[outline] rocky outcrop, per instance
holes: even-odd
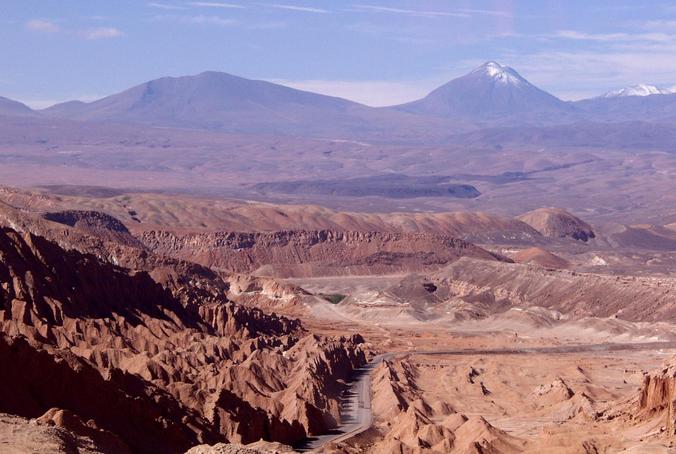
[[[66,210],[62,211],[48,212],[42,215],[43,219],[75,228],[98,237],[110,241],[131,246],[141,246],[137,239],[132,236],[128,229],[121,221],[114,217],[105,213],[97,211],[81,210]]]
[[[299,316],[305,314],[307,308],[304,303],[307,299],[314,300],[312,294],[300,287],[285,280],[274,278],[256,276],[249,274],[232,274],[224,273],[223,278],[229,288],[227,293],[228,297],[239,304],[256,307],[266,311],[281,313],[290,316]]]
[[[415,377],[417,373],[416,367],[406,361],[399,362],[384,362],[375,370],[373,378],[373,386],[372,411],[384,420],[397,417],[400,413],[407,412],[412,405],[423,417],[429,417],[433,415],[433,409],[423,398],[415,383]]]
[[[493,260],[506,260],[472,244],[455,238],[425,234],[386,233],[378,232],[352,232],[320,230],[316,231],[281,231],[270,233],[249,233],[227,232],[179,234],[167,231],[144,231],[138,238],[154,253],[191,261],[221,270],[239,273],[250,272],[281,277],[324,275],[359,274],[377,274],[438,268],[464,256]]]
[[[302,288],[287,281],[263,277],[254,276],[249,274],[230,274],[224,277],[229,286],[229,295],[235,295],[258,294],[276,300],[289,300],[301,295],[307,295],[311,294]]]
[[[673,435],[674,432],[674,414],[673,407],[675,398],[676,382],[676,362],[672,359],[660,370],[645,375],[643,384],[640,390],[638,403],[639,411],[644,414],[650,416],[668,411],[668,420]]]
[[[330,446],[329,452],[369,452],[373,453],[388,452],[441,454],[446,453],[516,453],[524,450],[524,441],[510,435],[490,424],[481,416],[467,416],[456,412],[449,405],[429,405],[416,383],[418,372],[416,367],[407,360],[384,361],[374,372],[372,405],[375,421],[375,428],[368,443],[368,449],[364,450],[358,441],[347,441],[342,444]]]
[[[675,393],[676,389],[676,358],[672,357],[664,363],[662,368],[644,374],[644,380],[634,401],[632,407],[626,409],[623,413],[636,423],[643,424],[647,423],[660,429],[649,435],[663,437],[673,440],[676,435]]]
[[[529,225],[546,237],[557,238],[563,238],[568,237],[585,242],[591,239],[595,238],[595,233],[590,225],[568,212],[559,208],[540,208],[521,215],[517,218]]]
[[[94,367],[85,360],[69,352],[44,350],[30,344],[24,337],[11,338],[1,335],[0,342],[0,378],[4,386],[0,387],[0,411],[26,417],[38,417],[53,407],[64,408],[86,420],[94,420],[95,424],[114,434],[133,450],[139,452],[180,452],[203,440],[216,440],[216,435],[200,417],[184,408],[171,396],[137,377],[117,370],[111,370],[104,376]]]
[[[277,454],[292,453],[296,452],[290,446],[277,443],[271,443],[263,441],[247,444],[246,446],[239,444],[229,444],[221,443],[214,445],[200,445],[192,448],[184,454]]]
[[[114,217],[102,212],[95,211],[73,210],[64,210],[66,211],[50,212],[43,214],[44,219],[78,228],[85,230],[91,230],[99,233],[105,231],[123,234],[129,234],[129,231],[123,223]]]
[[[571,399],[575,394],[573,390],[569,387],[563,379],[558,378],[548,385],[539,385],[531,394],[533,398],[537,403],[539,405],[551,405],[560,403]]]
[[[94,420],[84,421],[70,411],[53,408],[38,418],[30,419],[10,414],[0,413],[0,450],[9,453],[39,453],[68,454],[72,453],[85,454],[106,454],[110,453],[129,454],[133,453],[129,447],[113,434],[96,427]]]

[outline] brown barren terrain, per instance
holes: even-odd
[[[376,213],[344,212],[318,207],[151,194],[102,193],[69,195],[4,188],[2,195],[0,358],[3,383],[10,383],[1,399],[0,441],[27,450],[49,445],[54,452],[212,452],[290,452],[321,440],[322,451],[341,453],[374,452],[609,452],[621,450],[670,449],[673,430],[670,413],[671,368],[659,369],[675,352],[676,284],[667,264],[630,274],[640,257],[669,257],[636,241],[620,247],[618,230],[598,229],[566,211],[546,209],[517,218],[485,213]],[[350,385],[356,370],[378,353],[391,354],[370,373],[370,422],[351,437],[338,437],[349,423]],[[670,227],[633,226],[629,228],[668,238]],[[622,266],[612,260],[631,256]],[[615,350],[607,345],[636,345]],[[133,426],[123,415],[135,414]],[[67,384],[54,390],[53,381]]]

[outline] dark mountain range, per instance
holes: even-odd
[[[395,134],[392,128],[403,133],[412,130],[419,132],[429,130],[429,122],[401,112],[374,108],[343,99],[299,90],[268,82],[247,79],[219,72],[205,72],[198,75],[181,77],[167,77],[150,81],[121,92],[90,103],[72,102],[55,105],[43,111],[45,115],[76,120],[139,123],[154,126],[217,130],[221,131],[261,134],[309,135],[326,136],[349,134],[359,136],[385,134]]]
[[[448,139],[450,143],[461,144],[470,147],[490,147],[498,149],[511,146],[533,146],[555,148],[608,148],[630,150],[658,150],[676,153],[676,130],[673,126],[673,122],[639,121],[619,121],[615,122],[585,121],[580,120],[573,123],[550,125],[517,125],[481,128],[475,131],[454,135]]]
[[[37,115],[37,113],[24,104],[4,97],[0,97],[0,115],[17,116],[32,116]]]
[[[55,116],[67,118],[71,116],[77,116],[79,111],[86,108],[86,103],[82,101],[75,100],[73,101],[69,101],[57,104],[43,110],[42,112],[51,116]]]
[[[59,128],[81,130],[81,121],[106,125],[117,123],[121,126],[175,128],[274,136],[296,136],[395,143],[457,143],[498,145],[523,141],[551,146],[601,146],[651,148],[663,149],[671,141],[670,126],[676,118],[676,95],[633,88],[617,91],[605,96],[574,102],[565,102],[536,87],[511,68],[495,62],[487,62],[469,73],[438,88],[422,99],[406,104],[383,108],[374,108],[344,99],[303,91],[264,81],[251,80],[219,72],[206,72],[193,76],[159,78],[92,102],[68,101],[37,112],[18,102],[0,97],[0,116],[22,118],[18,123],[26,127],[24,118],[33,116],[41,118],[35,127],[48,134],[48,122],[58,119],[72,122]],[[649,96],[632,95],[649,92]]]
[[[268,191],[289,194],[315,194],[354,197],[378,196],[401,199],[421,197],[472,198],[478,197],[482,194],[473,186],[456,182],[452,182],[453,178],[446,176],[411,176],[396,174],[387,174],[363,178],[356,178],[340,180],[303,180],[280,182],[261,183],[256,185],[255,189],[264,192]]]
[[[599,97],[578,101],[573,104],[582,113],[584,117],[596,121],[631,121],[635,120],[648,121],[655,121],[668,120],[676,118],[676,94],[654,94],[647,96],[629,96]]]

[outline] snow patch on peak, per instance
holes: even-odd
[[[510,67],[501,65],[498,62],[490,61],[473,71],[476,73],[483,73],[498,82],[506,84],[520,84],[524,81],[520,75]]]
[[[661,94],[670,94],[674,92],[673,90],[659,88],[653,85],[643,84],[628,87],[608,92],[601,97],[608,98],[622,97],[637,96],[647,96]]]

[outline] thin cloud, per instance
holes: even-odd
[[[113,19],[114,18],[110,16],[96,15],[93,15],[89,16],[83,16],[84,20],[85,19],[96,21],[105,21]]]
[[[213,8],[236,9],[244,9],[245,7],[241,5],[228,3],[214,2],[190,2],[189,4],[190,6],[199,7]]]
[[[199,16],[181,17],[180,21],[185,23],[213,25],[227,27],[234,25],[238,22],[232,19],[223,18],[219,16],[197,15]]]
[[[280,22],[244,23],[237,20],[215,15],[158,15],[149,19],[154,22],[170,22],[182,24],[224,27],[238,27],[246,29],[266,29],[281,28],[286,25]]]
[[[473,14],[493,16],[512,17],[513,15],[511,12],[498,10],[470,9],[472,8],[460,8],[456,10],[462,13]]]
[[[115,38],[124,36],[124,33],[120,30],[114,27],[96,27],[82,30],[64,30],[68,35],[81,37],[88,40],[94,40]],[[38,19],[26,21],[26,28],[31,31],[49,33],[55,33],[63,31],[57,24],[51,21]]]
[[[28,30],[32,31],[50,33],[55,33],[60,31],[60,27],[58,25],[51,21],[39,19],[34,19],[26,22],[25,26]]]
[[[441,17],[447,17],[468,18],[472,15],[465,12],[435,11],[414,10],[399,8],[378,6],[374,5],[354,5],[350,11],[359,12],[363,12],[388,13],[430,18]]]
[[[637,34],[627,33],[610,33],[604,34],[588,33],[571,30],[562,30],[555,33],[552,37],[565,39],[586,41],[609,42],[643,41],[662,42],[669,42],[674,40],[674,36],[663,33],[641,33]]]
[[[151,3],[147,3],[147,6],[160,9],[167,10],[186,10],[187,8],[183,6],[181,6],[169,4],[154,2],[149,2]]]
[[[329,11],[324,9],[310,7],[306,7],[294,5],[282,4],[274,4],[269,6],[271,6],[274,8],[288,10],[301,12],[316,13],[320,14],[329,13]]]
[[[79,35],[88,40],[92,40],[109,39],[116,38],[124,36],[124,33],[120,30],[114,27],[98,27],[81,31]]]
[[[269,30],[285,28],[288,24],[286,22],[278,21],[269,21],[267,22],[253,23],[246,26],[247,29],[254,30]]]
[[[642,28],[646,29],[657,30],[674,30],[676,27],[676,20],[648,20],[641,24]]]

